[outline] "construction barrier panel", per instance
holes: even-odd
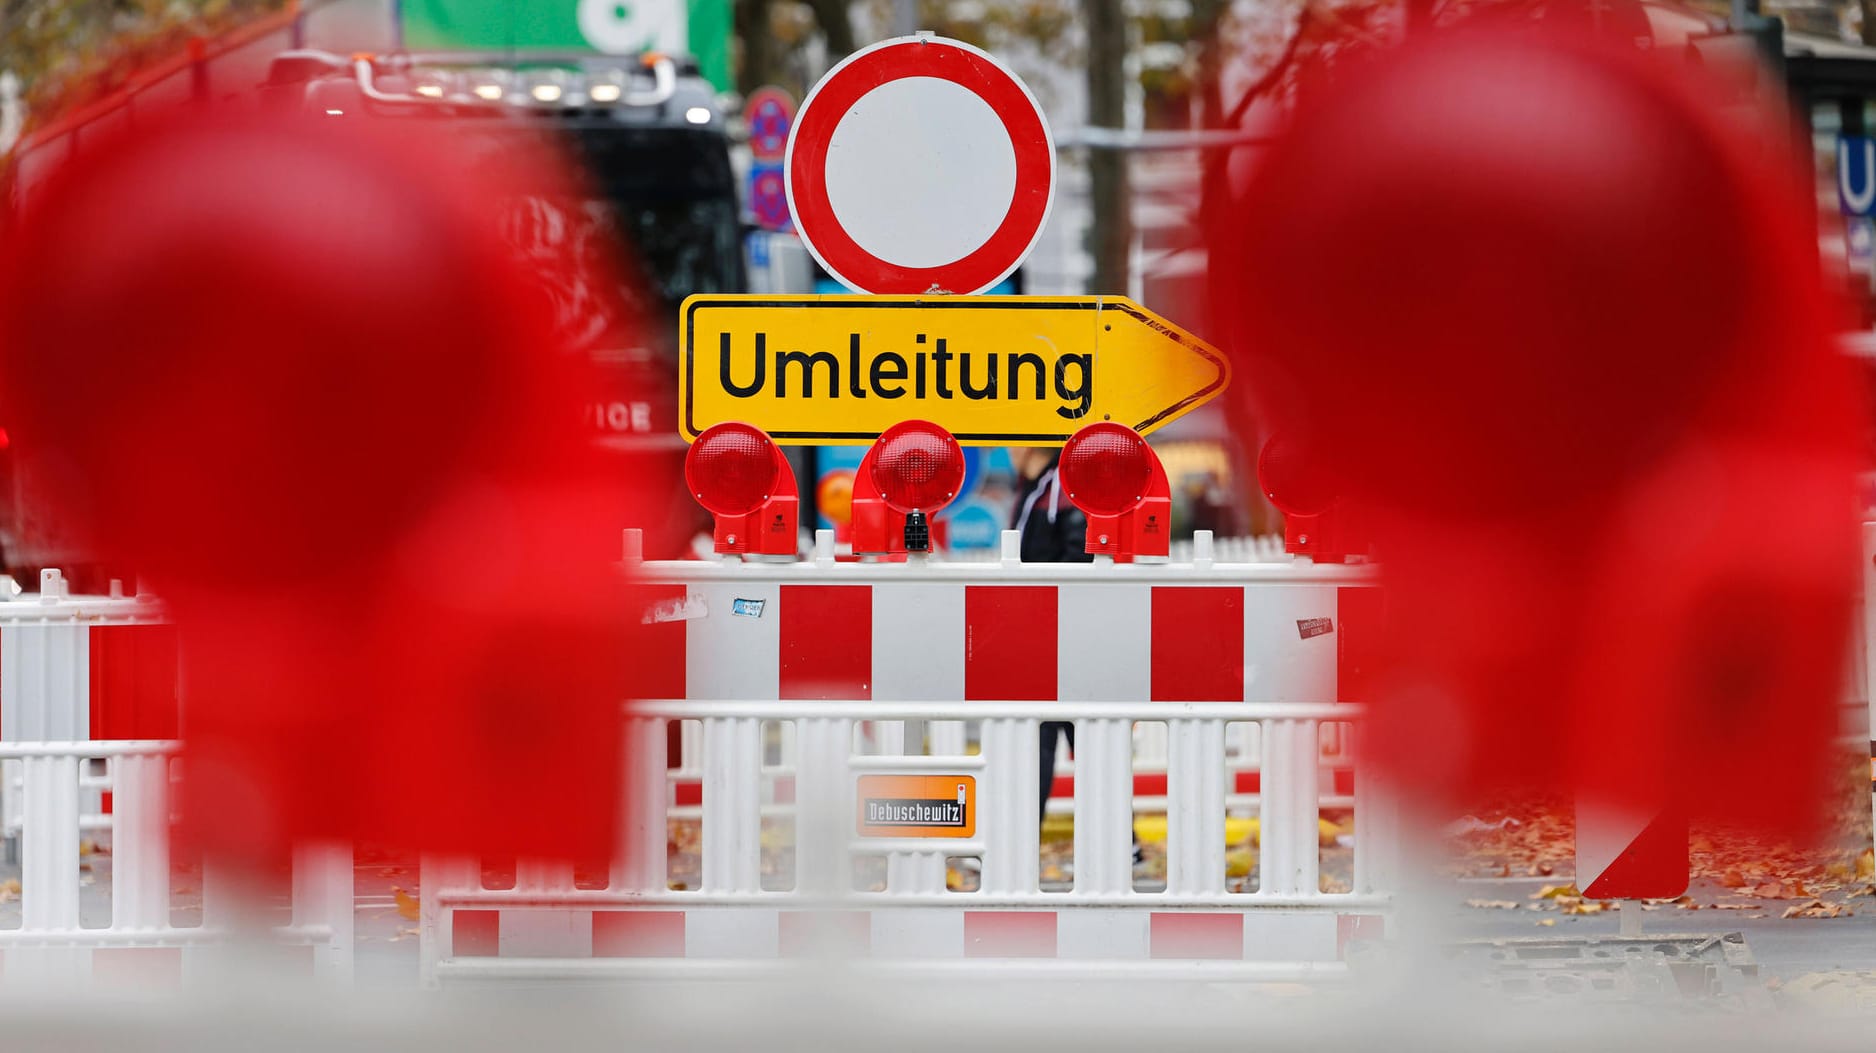
[[[301,846],[295,854],[287,924],[261,933],[240,931],[255,906],[218,874],[213,860],[191,868],[179,889],[171,836],[178,769],[179,667],[175,632],[162,605],[149,597],[72,596],[57,569],[42,574],[41,590],[0,604],[0,809],[10,860],[19,863],[19,926],[0,928],[0,981],[8,989],[167,985],[214,977],[218,965],[242,968],[230,955],[245,942],[264,939],[269,962],[322,982],[347,983],[352,973],[353,885],[351,851],[343,846]]]
[[[662,698],[630,705],[620,725],[628,760],[622,850],[595,879],[566,862],[518,861],[510,888],[486,888],[478,861],[427,857],[421,883],[421,962],[424,981],[557,976],[663,976],[699,968],[726,977],[782,967],[800,955],[851,953],[903,968],[991,967],[1021,974],[1241,978],[1338,975],[1349,942],[1382,936],[1395,882],[1391,803],[1378,779],[1350,767],[1362,709],[1346,700],[1361,676],[1358,642],[1375,593],[1363,569],[1296,561],[1220,564],[1203,536],[1181,563],[1022,565],[1009,545],[999,562],[839,563],[825,543],[812,561],[789,564],[637,563],[626,566],[645,630],[663,636],[649,683]],[[174,741],[131,732],[179,726],[176,648],[162,606],[147,598],[68,596],[54,571],[39,594],[0,604],[0,766],[21,865],[21,926],[0,931],[0,973],[47,983],[177,982],[208,973],[245,916],[209,865],[185,898],[172,880],[169,820],[178,764]],[[312,976],[350,977],[352,905],[349,850],[307,847],[296,858],[291,922],[262,933],[271,944],[304,949]],[[1071,873],[1045,888],[1039,872],[1038,728],[1046,720],[1074,724],[1073,783],[1063,783],[1075,817]],[[671,733],[687,727],[701,837],[698,888],[672,890],[665,852],[672,822]],[[1325,802],[1352,805],[1356,833],[1349,879],[1326,891],[1319,872],[1318,819]],[[1138,806],[1166,811],[1164,888],[1136,891],[1130,829]],[[1227,883],[1226,812],[1254,808],[1259,824],[1256,881]],[[764,815],[792,826],[789,873],[764,877]],[[109,851],[108,878],[92,881],[79,854],[88,835]],[[958,860],[971,860],[975,889],[946,887]],[[906,808],[955,816],[943,837]]]
[[[971,958],[1032,972],[1053,968],[1228,977],[1334,973],[1351,939],[1381,936],[1391,904],[1395,848],[1386,789],[1366,770],[1353,778],[1354,856],[1350,887],[1324,892],[1317,870],[1325,725],[1347,738],[1362,717],[1342,686],[1361,679],[1359,638],[1376,600],[1366,570],[1307,562],[1219,565],[1202,537],[1189,563],[1020,564],[1009,536],[1001,562],[840,563],[824,535],[811,562],[632,563],[647,630],[663,635],[660,667],[646,671],[662,700],[634,704],[627,719],[624,850],[599,880],[576,881],[573,864],[519,860],[511,888],[486,888],[479,860],[426,858],[420,923],[424,981],[559,976],[636,976],[718,962],[725,977],[793,957],[837,952],[927,965]],[[1076,725],[1072,889],[1044,890],[1038,876],[1038,726],[1047,719]],[[1132,874],[1135,723],[1164,724],[1167,851],[1164,891],[1136,892]],[[1249,725],[1258,741],[1259,881],[1247,892],[1226,890],[1227,741],[1234,725]],[[692,721],[701,825],[700,888],[671,889],[667,872],[670,723]],[[956,829],[868,825],[873,805],[946,811],[932,793],[914,803],[868,786],[956,786]],[[763,876],[763,814],[792,817],[793,871],[782,888]],[[765,739],[791,743],[788,793],[765,792]],[[967,857],[982,869],[975,891],[948,890],[946,861]],[[884,888],[856,887],[855,860],[883,859]]]

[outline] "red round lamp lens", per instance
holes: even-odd
[[[747,424],[729,422],[712,426],[701,434],[688,451],[685,464],[685,479],[690,491],[705,509],[717,515],[738,516],[753,512],[772,496],[779,472],[775,444],[763,431]]]
[[[1142,437],[1125,425],[1103,422],[1087,426],[1070,438],[1063,448],[1059,471],[1062,486],[1072,501],[1088,515],[1117,516],[1133,510],[1145,495],[1151,480],[1151,453]]]
[[[951,434],[936,424],[917,420],[899,423],[882,434],[875,447],[871,477],[889,506],[901,513],[937,511],[955,498],[962,484],[965,468],[962,449]]]

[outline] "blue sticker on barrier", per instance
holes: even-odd
[[[738,599],[732,601],[732,615],[760,618],[763,613],[767,600]]]

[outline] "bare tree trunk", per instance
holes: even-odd
[[[1090,150],[1092,228],[1090,246],[1095,264],[1089,293],[1100,295],[1125,295],[1129,287],[1129,260],[1132,237],[1128,180],[1128,155],[1124,151],[1098,148]],[[1125,65],[1127,28],[1123,5],[1112,0],[1081,0],[1088,33],[1087,79],[1089,126],[1118,129],[1125,127]]]
[[[829,62],[837,62],[857,50],[850,15],[848,0],[808,0],[817,22],[826,40]]]
[[[733,25],[736,38],[742,47],[736,75],[737,88],[745,96],[760,86],[776,83],[780,78],[780,52],[770,25],[770,0],[735,0],[733,11]]]

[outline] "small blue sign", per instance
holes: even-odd
[[[754,163],[749,170],[748,201],[750,210],[760,227],[771,231],[788,231],[793,229],[782,166],[778,164]]]
[[[979,550],[997,547],[1004,520],[992,506],[980,499],[972,498],[960,506],[955,504],[950,507],[954,510],[947,520],[947,546],[954,550]]]
[[[1847,216],[1869,216],[1876,205],[1876,140],[1866,136],[1840,136],[1837,145],[1838,190],[1841,212]]]
[[[965,471],[956,497],[953,502],[934,514],[934,518],[943,518],[959,509],[975,492],[981,483],[983,474],[984,450],[976,447],[964,447],[962,451],[965,464]]]

